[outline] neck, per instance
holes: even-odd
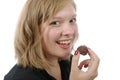
[[[48,74],[54,77],[55,78],[57,79],[55,80],[62,80],[61,77],[61,71],[60,66],[58,60],[58,58],[54,57],[47,56],[47,58],[48,60],[51,65],[51,67],[50,65],[48,69],[44,69],[48,72]]]
[[[61,75],[61,71],[60,66],[58,62],[59,61],[54,61],[51,63],[56,63],[52,65],[48,67],[50,68],[45,70],[47,71],[47,73],[52,76],[57,80],[62,80]]]

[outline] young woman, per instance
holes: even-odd
[[[21,15],[18,24],[15,36],[15,52],[18,63],[10,70],[8,74],[6,74],[4,80],[92,80],[96,77],[98,72],[97,72],[99,64],[99,59],[97,55],[89,48],[88,49],[88,53],[91,59],[87,59],[83,61],[78,65],[78,63],[80,55],[78,51],[75,51],[75,55],[72,56],[71,52],[73,48],[74,44],[77,39],[78,35],[78,30],[76,20],[76,8],[75,4],[73,0],[27,0],[27,1],[24,7]],[[86,66],[89,70],[85,72],[82,71],[82,66]]]

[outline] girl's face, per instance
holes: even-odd
[[[76,22],[76,12],[74,7],[70,4],[68,4],[48,21],[44,23],[42,27],[44,27],[43,36],[43,47],[46,53],[45,52],[46,56],[58,58],[65,58],[69,56],[73,47],[74,42],[76,38],[78,35],[78,30]]]

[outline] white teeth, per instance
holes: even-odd
[[[59,44],[69,44],[70,42],[70,40],[66,40],[68,41],[59,41]]]

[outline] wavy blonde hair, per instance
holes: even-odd
[[[45,56],[43,51],[42,40],[42,29],[41,31],[42,24],[48,20],[59,11],[68,4],[71,3],[76,10],[75,4],[73,0],[27,0],[26,4],[24,5],[23,10],[22,12],[18,23],[14,41],[15,51],[16,57],[18,61],[18,65],[19,64],[25,67],[29,66],[31,67],[42,68],[46,68],[50,65]]]

